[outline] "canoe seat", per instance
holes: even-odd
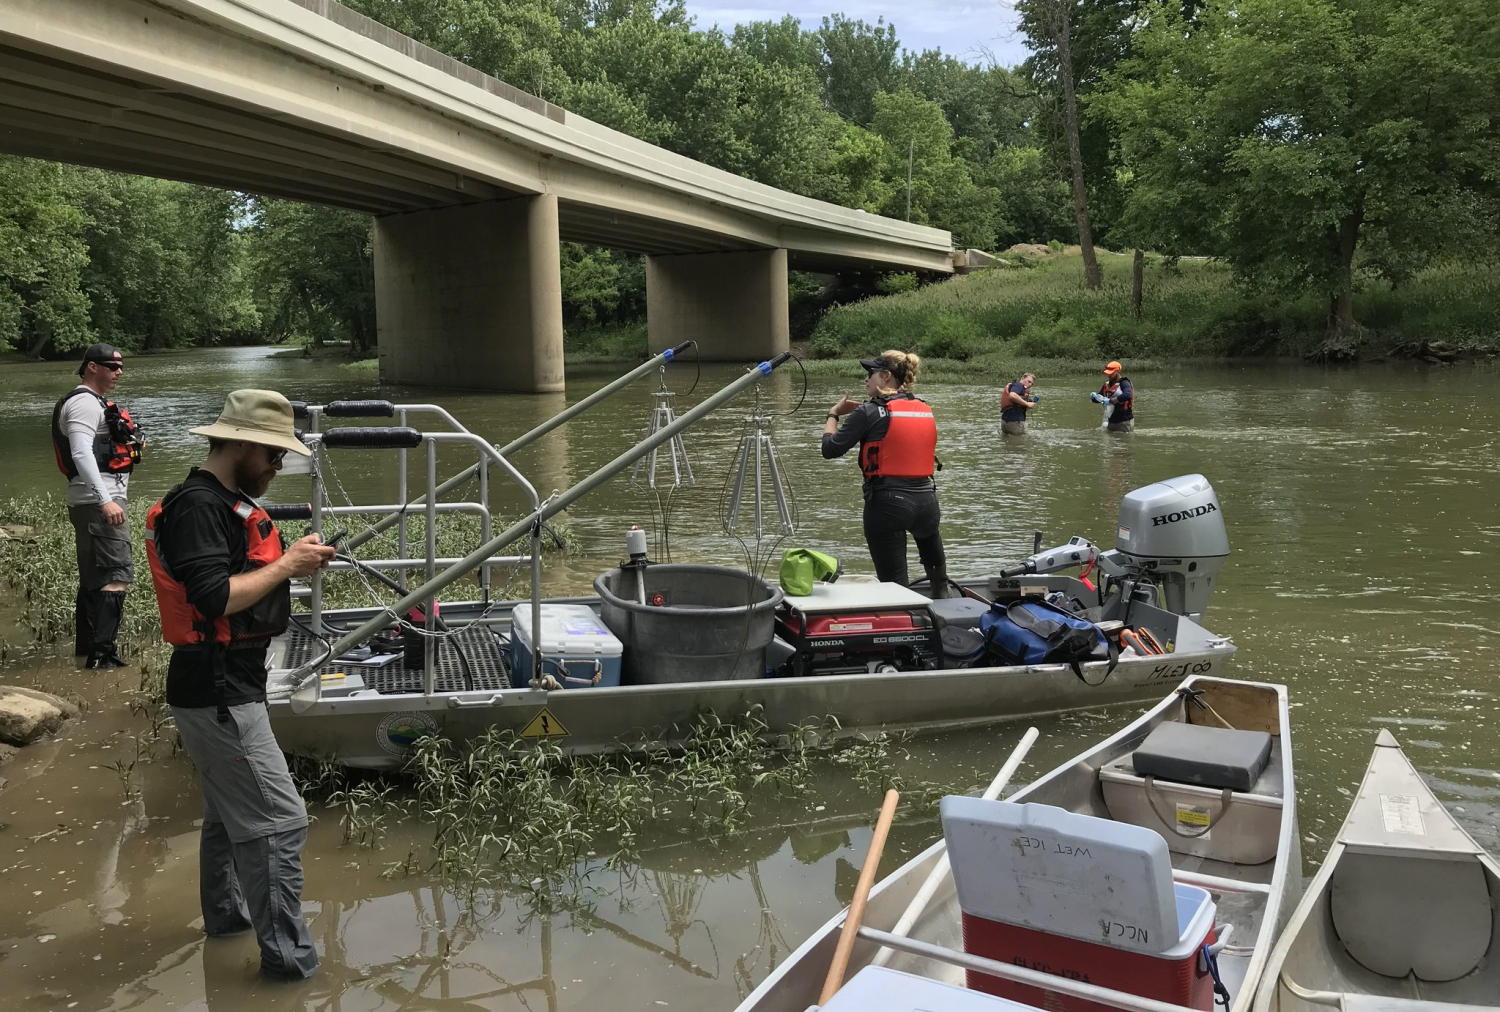
[[[1363,994],[1347,994],[1340,995],[1342,1012],[1494,1012],[1494,1006],[1482,1006]]]
[[[1350,850],[1344,854],[1333,873],[1330,890],[1330,911],[1334,929],[1349,955],[1370,971],[1399,979],[1411,974],[1422,980],[1437,982],[1455,980],[1475,970],[1490,949],[1495,916],[1487,876],[1478,858],[1472,854],[1441,854],[1428,858],[1414,858]],[[1400,1008],[1437,1007],[1435,1003],[1408,1002]],[[1367,1012],[1383,1010],[1386,1006],[1370,1006]]]

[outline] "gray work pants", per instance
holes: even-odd
[[[264,702],[229,706],[230,721],[219,723],[216,708],[171,708],[185,746],[199,772],[204,796],[204,818],[200,844],[200,897],[207,935],[229,934],[253,926],[260,944],[262,972],[279,977],[308,977],[318,968],[318,957],[301,912],[300,899],[304,881],[301,858],[308,822],[305,807],[290,777],[284,757],[272,734]]]
[[[1006,435],[1025,435],[1027,431],[1027,423],[1024,419],[1020,421],[1002,421],[1002,432]]]

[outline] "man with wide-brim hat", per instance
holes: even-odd
[[[312,574],[335,555],[314,533],[287,546],[257,501],[279,471],[285,453],[310,454],[296,434],[292,406],[280,392],[248,389],[231,392],[216,423],[190,430],[210,439],[206,461],[147,512],[147,548],[165,639],[175,647],[168,670],[166,695],[184,744],[198,770],[205,800],[200,846],[200,894],[206,933],[212,937],[256,930],[264,975],[300,979],[315,972],[319,960],[301,913],[302,853],[309,819],[270,727],[266,704],[266,653],[270,639],[285,630],[290,615],[290,578]]]

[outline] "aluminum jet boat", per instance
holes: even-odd
[[[551,740],[567,751],[583,753],[680,742],[706,713],[728,721],[750,713],[768,735],[945,728],[1151,699],[1184,676],[1221,674],[1236,647],[1200,623],[1229,546],[1217,496],[1201,474],[1174,478],[1134,490],[1119,504],[1117,548],[1105,551],[1080,536],[1046,550],[1038,534],[1032,555],[1013,566],[934,588],[843,579],[795,597],[746,570],[704,565],[654,564],[632,548],[631,562],[598,578],[595,596],[543,600],[539,592],[544,521],[661,448],[689,426],[771,374],[780,358],[753,368],[572,487],[545,500],[508,459],[520,449],[666,361],[676,349],[653,359],[504,447],[493,446],[438,405],[356,401],[300,406],[310,447],[311,503],[268,508],[277,519],[306,519],[319,534],[352,516],[377,518],[344,542],[330,570],[353,570],[391,585],[390,604],[342,611],[325,608],[321,571],[301,591],[306,608],[270,647],[271,724],[283,749],[365,768],[397,767],[424,734],[469,740],[494,728]],[[986,648],[985,615],[1040,610],[1099,632],[1099,652],[1062,661],[1043,651],[998,655]],[[398,503],[334,505],[327,501],[329,456],[350,448],[391,450],[397,456]],[[478,517],[478,541],[467,556],[441,557],[433,533],[448,512]],[[519,486],[530,511],[504,532],[491,531],[491,479]],[[438,446],[472,448],[477,463],[440,482],[435,465]],[[494,570],[530,573],[530,595],[506,600],[490,582]],[[425,455],[426,487],[410,501],[408,455]],[[355,554],[382,533],[396,541],[394,559]],[[335,419],[392,418],[394,426],[332,425]],[[421,538],[407,528],[418,514],[426,521]],[[450,496],[462,486],[479,491],[468,501]],[[469,599],[449,599],[460,579]],[[421,430],[409,424],[419,416],[436,420]]]

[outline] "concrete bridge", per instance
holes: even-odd
[[[649,341],[655,349],[697,338],[707,359],[749,360],[787,347],[787,268],[834,271],[871,267],[950,272],[950,233],[859,212],[761,185],[607,129],[474,70],[329,0],[3,0],[0,4],[0,148],[8,152],[344,207],[373,214],[381,375],[390,382],[523,391],[556,391],[564,384],[558,242],[587,242],[647,255]]]

